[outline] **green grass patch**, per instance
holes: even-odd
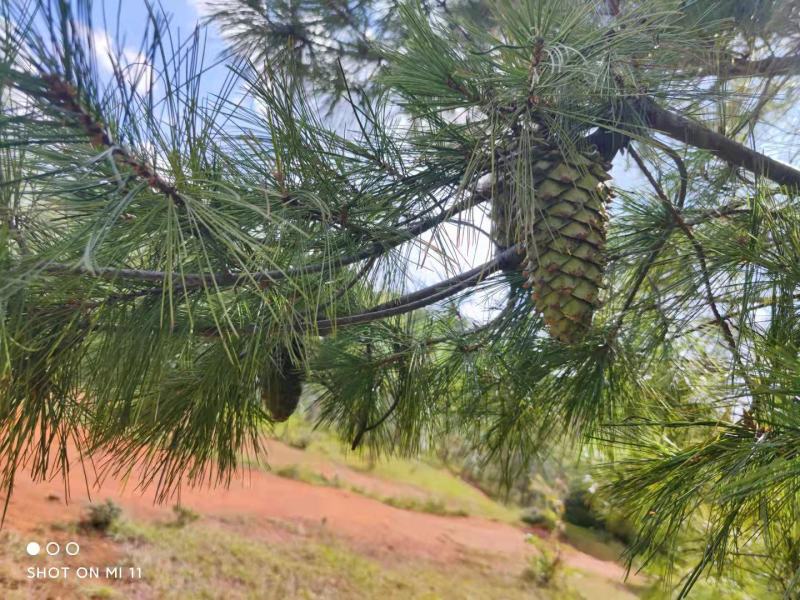
[[[142,583],[154,597],[166,599],[191,598],[218,598],[223,589],[225,598],[293,599],[298,598],[377,598],[383,599],[496,598],[519,599],[554,598],[550,591],[538,589],[518,576],[500,574],[493,569],[457,565],[443,569],[429,563],[411,562],[388,566],[358,554],[336,541],[284,541],[277,544],[242,536],[210,523],[200,522],[194,527],[179,529],[127,521],[115,526],[115,534],[121,543],[129,542],[129,563],[141,567],[146,580]]]
[[[369,492],[361,487],[345,484],[337,477],[330,478],[300,465],[286,465],[271,471],[278,476],[311,484],[345,489],[358,494],[397,508],[436,515],[464,517],[470,515],[466,510],[459,508],[451,508],[439,499],[433,498],[420,499],[411,497],[383,496]]]
[[[442,502],[438,500],[429,498],[423,500],[407,497],[388,497],[376,498],[388,505],[401,509],[443,516],[449,516],[462,517],[469,516],[469,513],[462,509],[452,509],[448,507]]]
[[[606,532],[594,530],[578,526],[570,523],[566,523],[564,529],[564,537],[572,546],[581,551],[602,560],[611,561],[618,561],[625,549],[623,545],[612,536]]]
[[[366,451],[349,451],[344,443],[332,434],[320,429],[314,430],[310,424],[300,416],[295,415],[274,431],[276,438],[294,447],[302,448],[311,455],[325,458],[339,465],[343,465],[383,480],[409,485],[420,489],[434,502],[446,507],[452,514],[467,514],[510,523],[519,523],[520,510],[497,502],[450,471],[436,460],[429,457],[414,459],[391,456],[373,457]],[[301,473],[298,478],[309,477],[307,473]],[[317,484],[325,484],[318,480]]]

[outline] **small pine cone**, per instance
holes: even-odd
[[[532,227],[523,233],[526,255],[525,265],[535,307],[544,315],[545,322],[552,336],[563,342],[570,343],[579,340],[590,326],[594,311],[599,305],[605,267],[605,245],[608,218],[605,205],[611,194],[604,182],[610,178],[607,172],[608,166],[596,151],[582,153],[566,158],[557,150],[548,150],[533,164],[536,213]]]
[[[275,422],[284,422],[295,412],[301,396],[304,377],[304,371],[295,364],[285,351],[279,351],[275,361],[271,361],[266,365],[261,377],[261,396],[262,404]]]

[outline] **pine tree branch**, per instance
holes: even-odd
[[[698,75],[703,76],[715,76],[721,78],[754,77],[800,76],[800,56],[791,55],[789,56],[772,56],[758,60],[750,60],[743,58],[735,58],[728,63],[703,69]]]
[[[362,324],[410,312],[450,297],[463,290],[476,286],[498,270],[514,268],[521,263],[521,255],[516,245],[497,255],[490,261],[468,271],[417,291],[405,295],[385,303],[373,307],[363,312],[331,319],[318,320],[315,325],[320,335],[329,334],[337,328],[352,325]]]
[[[47,87],[44,97],[52,104],[72,116],[78,123],[90,142],[95,148],[108,150],[119,165],[128,167],[140,178],[148,183],[153,189],[157,190],[177,205],[185,205],[185,199],[174,185],[165,180],[146,164],[133,156],[130,151],[113,142],[108,133],[104,124],[92,116],[90,112],[81,103],[76,89],[56,75],[43,75],[42,79]]]
[[[781,185],[800,188],[800,170],[792,166],[755,151],[721,134],[715,132],[696,122],[662,108],[652,98],[642,97],[632,101],[645,118],[646,122],[652,127],[683,143],[707,150],[730,164],[743,168],[759,176],[765,177]]]
[[[686,236],[692,246],[697,258],[706,296],[706,301],[733,357],[735,362],[740,368],[750,389],[753,389],[741,360],[739,348],[728,323],[718,307],[714,293],[706,255],[701,243],[697,240],[692,229],[684,220],[680,212],[669,199],[662,187],[654,177],[634,148],[629,148],[628,152],[650,184],[663,204],[667,207],[676,223]]]
[[[118,279],[156,283],[162,283],[167,280],[179,281],[184,289],[214,285],[235,285],[244,281],[254,281],[258,283],[271,283],[297,276],[312,274],[348,266],[355,263],[382,255],[402,244],[411,240],[443,223],[455,215],[488,200],[490,196],[485,192],[479,190],[451,207],[396,234],[393,239],[374,242],[362,250],[336,259],[295,268],[280,269],[251,273],[218,272],[214,273],[187,273],[123,268],[99,267],[92,269],[84,266],[53,262],[40,265],[41,271],[55,275],[72,275],[77,274],[98,279],[113,281]]]
[[[477,285],[499,270],[516,268],[521,264],[522,256],[518,246],[512,246],[497,255],[490,261],[468,271],[419,290],[404,295],[361,312],[331,319],[318,319],[309,323],[300,323],[301,328],[314,326],[317,334],[323,336],[333,333],[337,328],[363,324],[407,313],[448,298],[464,290]],[[199,331],[200,335],[216,336],[218,331],[215,327]]]
[[[128,167],[141,179],[147,182],[149,186],[158,191],[178,205],[185,205],[187,199],[174,185],[170,183],[144,162],[136,158],[130,150],[114,142],[110,137],[104,123],[93,117],[80,100],[76,89],[56,75],[46,74],[41,77],[47,87],[44,97],[50,102],[72,116],[78,123],[84,134],[95,148],[104,149],[110,153],[118,165]],[[312,207],[300,206],[290,192],[283,190],[282,201],[287,205],[299,207],[310,219],[325,223],[326,217],[321,210]],[[362,226],[348,222],[345,215],[341,215],[339,219],[330,223],[339,229],[346,230],[363,237],[368,230]]]
[[[391,405],[383,415],[376,421],[370,424],[364,424],[355,436],[351,444],[351,450],[356,450],[360,444],[365,434],[381,426],[391,415],[399,405],[400,397],[398,394],[394,399]]]

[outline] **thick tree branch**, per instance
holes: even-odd
[[[731,61],[701,71],[701,75],[710,75],[723,78],[752,77],[760,76],[764,77],[787,76],[795,76],[800,75],[800,56],[773,56],[758,60],[751,60],[740,58],[736,58]]]
[[[650,98],[642,97],[633,101],[650,126],[681,142],[709,151],[730,164],[743,168],[759,176],[765,177],[781,185],[800,188],[800,170],[792,166],[755,151],[723,135],[715,132],[698,123],[664,109]]]

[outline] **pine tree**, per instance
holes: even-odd
[[[135,59],[122,51],[99,57],[88,0],[3,1],[0,65],[0,470],[8,491],[22,466],[41,479],[67,470],[71,459],[102,450],[109,474],[125,474],[138,464],[164,500],[182,483],[226,482],[247,453],[258,452],[264,425],[288,418],[305,392],[320,422],[331,426],[355,448],[406,453],[438,447],[454,431],[511,475],[563,438],[609,456],[609,490],[639,526],[629,554],[638,566],[675,553],[697,522],[704,549],[680,587],[685,595],[703,573],[725,568],[744,555],[765,554],[770,565],[784,556],[775,578],[789,597],[797,593],[800,571],[794,554],[800,482],[800,243],[795,92],[800,68],[800,6],[791,0],[741,2],[526,0],[400,3],[307,0],[210,2],[210,23],[230,40],[226,80],[208,91],[201,31],[180,40],[161,10],[148,9],[148,32]],[[410,274],[424,260],[446,274],[435,284],[411,288]],[[483,322],[462,315],[465,301],[488,299],[493,311]]]

